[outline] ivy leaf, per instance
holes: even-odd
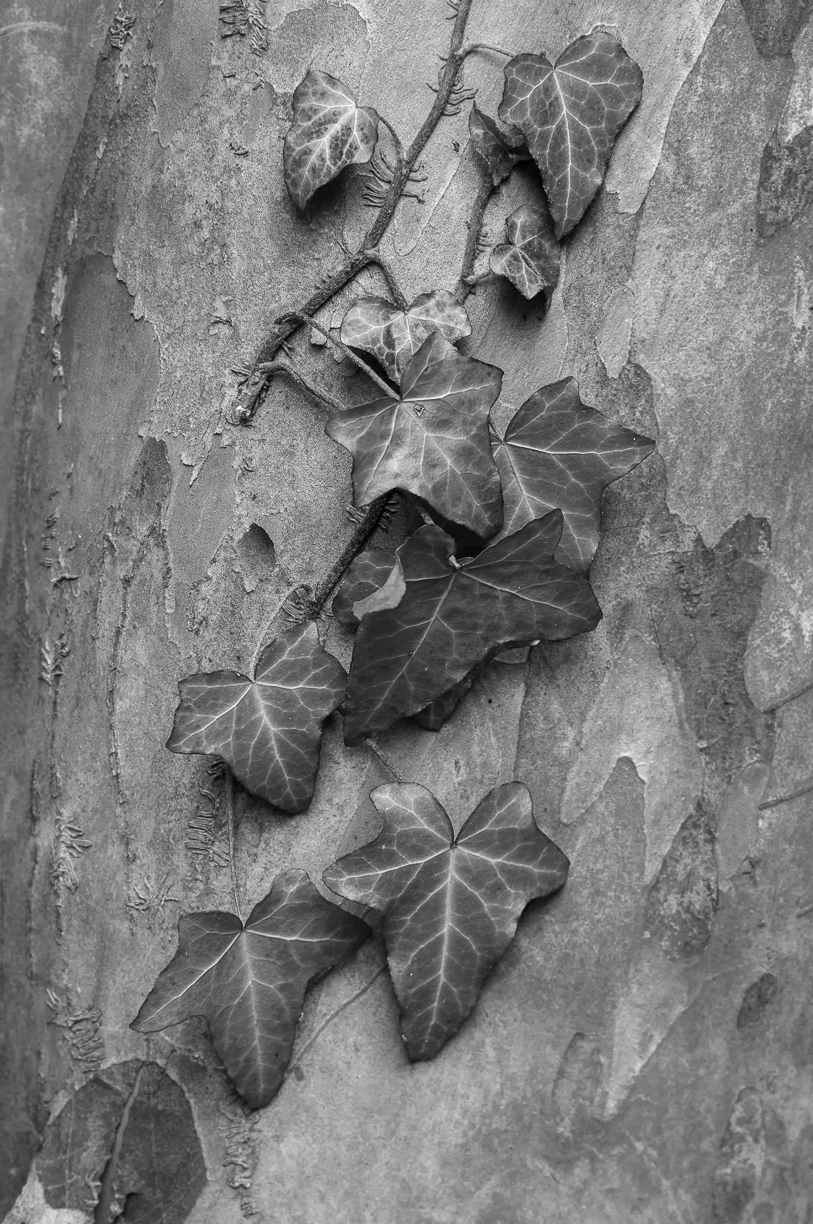
[[[495,246],[490,253],[490,267],[493,272],[506,278],[528,299],[532,298],[544,288],[554,289],[558,281],[560,269],[560,250],[554,235],[548,207],[525,204],[506,218],[507,243]]]
[[[530,159],[528,154],[521,146],[524,142],[521,132],[516,131],[516,136],[503,132],[493,120],[473,104],[469,119],[469,131],[473,147],[488,169],[495,187],[509,175],[516,163]]]
[[[652,440],[616,424],[596,410],[581,403],[577,380],[568,378],[538,389],[519,409],[510,422],[503,441],[492,437],[492,446],[501,477],[505,507],[504,533],[514,532],[555,507],[561,508],[565,519],[561,542],[555,554],[558,561],[577,571],[587,572],[598,546],[603,489],[644,460],[656,445]]]
[[[382,587],[387,580],[396,563],[396,555],[394,549],[374,548],[363,552],[356,557],[350,566],[332,603],[332,612],[338,621],[346,627],[353,630],[358,628],[359,620],[354,611],[354,605]]]
[[[384,587],[398,562],[395,551],[388,549],[372,549],[359,555],[351,565],[333,602],[332,611],[337,620],[355,632],[361,621],[353,609],[357,604]],[[490,662],[494,654],[490,653],[471,672],[415,715],[416,722],[425,729],[435,731],[439,730],[455,710],[478,676]],[[390,606],[397,606],[397,601]]]
[[[293,94],[293,122],[285,137],[284,148],[284,170],[286,186],[293,202],[299,209],[304,209],[316,190],[336,177],[344,167],[354,163],[366,163],[371,159],[377,142],[379,118],[375,109],[357,106],[354,96],[340,80],[323,71],[310,70]]]
[[[341,339],[346,344],[370,353],[377,359],[392,379],[397,382],[407,363],[433,331],[439,331],[450,343],[471,334],[471,325],[466,311],[447,290],[436,290],[418,296],[406,310],[402,310],[384,299],[373,297],[359,299],[345,314],[341,328]]]
[[[401,1027],[410,1060],[432,1059],[471,1014],[484,981],[514,937],[520,915],[530,900],[548,895],[564,885],[569,867],[567,856],[535,825],[530,794],[523,784],[514,782],[494,788],[480,803],[456,837],[445,810],[428,790],[419,785],[381,785],[370,795],[384,822],[376,840],[337,861],[324,873],[325,884],[340,896],[374,907],[385,915],[383,930],[391,976],[401,1010]]]
[[[499,648],[494,648],[459,681],[415,714],[415,721],[426,730],[439,731],[455,711],[460,703],[470,690],[475,681],[496,655],[501,652]]]
[[[527,53],[515,57],[505,66],[505,89],[498,113],[502,120],[520,127],[540,171],[559,239],[571,231],[579,221],[601,185],[615,140],[640,100],[644,75],[616,39],[599,31],[573,41],[553,67],[545,56]]]
[[[503,375],[498,368],[462,355],[438,332],[433,332],[407,364],[402,376],[400,396],[385,397],[349,410],[330,419],[325,429],[329,436],[346,447],[353,455],[354,504],[361,506],[394,489],[404,489],[422,498],[446,517],[485,538],[495,533],[502,520],[501,488],[489,441],[488,414],[499,394]]]
[[[363,618],[354,647],[345,710],[344,732],[346,744],[353,746],[389,727],[399,717],[415,714],[463,679],[495,646],[524,645],[541,639],[558,640],[595,628],[602,615],[587,580],[552,559],[562,532],[562,512],[557,510],[488,546],[477,556],[459,562],[453,557],[454,541],[436,525],[421,528],[397,550],[406,591],[396,607],[373,612]]]
[[[140,1033],[153,1033],[198,1015],[208,1022],[212,1043],[238,1093],[253,1110],[267,1105],[280,1087],[289,1059],[307,985],[353,952],[368,936],[370,928],[360,919],[322,897],[304,871],[294,870],[277,876],[265,898],[255,906],[245,924],[232,912],[202,912],[180,916],[178,951],[160,975],[130,1027]]]
[[[180,701],[167,747],[174,752],[218,755],[228,763],[237,779],[249,790],[291,815],[305,810],[312,798],[318,766],[322,722],[343,701],[346,675],[338,661],[320,646],[315,623],[309,622],[281,634],[264,649],[256,665],[254,681],[235,671],[202,672],[182,679],[179,684]]]

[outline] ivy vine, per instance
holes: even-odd
[[[540,388],[520,407],[501,437],[491,420],[504,372],[454,347],[472,332],[465,299],[482,281],[501,276],[526,298],[553,291],[559,278],[560,244],[580,221],[602,183],[616,137],[641,98],[642,73],[616,39],[598,31],[577,39],[553,65],[543,54],[506,55],[504,92],[496,119],[472,106],[468,129],[481,172],[456,293],[431,286],[408,304],[378,247],[401,200],[414,193],[419,157],[441,119],[474,99],[461,80],[465,59],[474,52],[507,54],[464,40],[471,0],[460,0],[430,112],[407,149],[390,123],[324,70],[311,69],[293,94],[293,119],[284,144],[284,178],[293,204],[306,211],[313,194],[351,165],[367,166],[364,199],[377,215],[358,248],[306,299],[279,317],[240,393],[235,422],[251,424],[276,378],[288,377],[332,410],[325,432],[352,455],[355,533],[321,585],[292,592],[285,606],[289,621],[258,654],[253,676],[223,670],[183,678],[169,750],[210,755],[224,761],[232,838],[231,778],[290,817],[307,809],[313,795],[324,719],[341,708],[347,746],[367,744],[404,716],[438,730],[494,656],[511,647],[564,639],[594,629],[602,615],[587,576],[598,543],[603,489],[646,458],[655,444],[582,403],[574,377]],[[470,1016],[485,978],[508,947],[526,903],[564,885],[569,860],[536,825],[528,788],[513,780],[486,794],[456,836],[442,806],[425,787],[404,782],[388,764],[397,781],[371,792],[382,822],[377,838],[327,868],[323,882],[337,901],[328,900],[301,870],[282,873],[244,921],[231,854],[235,913],[205,912],[181,916],[178,948],[131,1025],[144,1034],[203,1015],[226,1072],[250,1109],[267,1105],[283,1082],[307,985],[359,948],[371,928],[341,901],[378,913],[409,1059],[431,1059]],[[286,341],[304,325],[336,346],[376,384],[375,398],[354,408],[338,405],[290,362]],[[524,161],[539,168],[539,197],[505,217],[505,237],[483,259],[482,222],[492,192]],[[381,268],[390,297],[359,297],[347,312],[335,339],[313,316],[370,264]],[[332,614],[356,636],[349,674],[320,643],[320,621],[333,595]],[[397,549],[366,546],[404,505],[419,525]]]

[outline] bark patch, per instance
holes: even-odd
[[[703,953],[710,939],[712,922],[718,904],[717,870],[714,848],[714,837],[709,825],[703,804],[699,803],[694,811],[681,826],[649,892],[646,910],[646,930],[658,939],[668,958],[677,961],[693,959]]]
[[[178,1084],[157,1064],[134,1060],[110,1066],[81,1087],[47,1128],[43,1149],[36,1163],[46,1202],[53,1208],[93,1211],[100,1183],[110,1182],[111,1217],[124,1224],[180,1224],[189,1214],[205,1184],[206,1174],[202,1151],[187,1098]]]
[[[253,591],[259,583],[269,579],[272,575],[276,565],[276,555],[273,541],[266,531],[258,524],[252,523],[236,543],[236,554],[246,593]]]
[[[584,1034],[577,1032],[573,1036],[564,1053],[558,1069],[552,1092],[553,1115],[560,1143],[564,1146],[570,1146],[586,1136],[595,1120],[595,1109],[601,1085],[602,1071],[602,1061],[597,1044]]]
[[[720,1146],[713,1182],[712,1198],[714,1219],[729,1224],[736,1224],[743,1219],[748,1204],[754,1198],[765,1157],[765,1138],[760,1097],[756,1089],[749,1087],[741,1091],[734,1106]]]
[[[766,520],[747,516],[735,523],[713,548],[707,548],[699,537],[691,552],[679,554],[674,559],[674,584],[671,592],[653,609],[659,644],[666,661],[676,667],[681,682],[687,714],[706,764],[705,791],[712,810],[716,811],[719,795],[730,779],[755,760],[770,760],[773,740],[770,722],[754,707],[746,688],[743,668],[749,632],[758,612],[770,545],[770,529]]]
[[[775,58],[789,55],[797,37],[813,11],[813,0],[740,0],[758,53],[765,58]]]
[[[775,130],[764,149],[761,163],[757,203],[757,230],[762,237],[770,237],[778,230],[792,223],[804,213],[813,201],[813,127],[806,127],[787,144],[782,142]]]
[[[741,1029],[758,1021],[761,1017],[767,1005],[773,1000],[778,988],[778,980],[772,973],[765,973],[755,982],[749,986],[744,995],[737,1018],[737,1028]]]

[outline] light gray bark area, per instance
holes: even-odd
[[[532,906],[467,1025],[432,1063],[407,1064],[391,987],[374,943],[308,995],[288,1079],[268,1110],[245,1120],[197,1022],[144,1039],[127,1026],[175,946],[179,911],[231,907],[223,793],[203,761],[166,752],[179,677],[204,668],[249,668],[266,627],[293,586],[320,582],[349,536],[350,456],[323,434],[324,409],[278,382],[250,429],[230,424],[239,378],[279,312],[298,303],[367,227],[357,171],[299,216],[284,192],[281,151],[293,89],[311,63],[342,78],[410,140],[423,119],[450,27],[442,0],[287,1],[266,5],[267,38],[223,37],[215,0],[153,0],[117,10],[25,0],[0,25],[10,104],[3,122],[4,398],[3,709],[4,776],[0,908],[4,976],[2,1190],[10,1224],[76,1224],[93,1219],[93,1186],[78,1200],[43,1189],[42,1158],[28,1170],[53,1118],[106,1067],[159,1062],[186,1092],[208,1175],[191,1224],[235,1224],[244,1218],[300,1224],[629,1224],[802,1224],[810,1219],[813,1116],[811,794],[759,808],[811,782],[811,690],[764,714],[813,680],[810,316],[813,273],[813,23],[804,0],[474,1],[468,37],[510,50],[559,51],[596,25],[615,31],[645,71],[644,99],[614,151],[606,187],[571,240],[548,314],[501,285],[480,287],[467,303],[475,330],[463,349],[505,369],[502,419],[543,383],[575,373],[584,401],[658,440],[657,453],[604,496],[604,537],[590,578],[606,617],[593,635],[532,650],[526,663],[492,664],[439,735],[399,725],[381,743],[406,778],[431,786],[458,826],[489,787],[516,778],[530,786],[540,825],[572,858],[569,884],[550,904]],[[344,749],[337,715],[328,722],[314,804],[293,820],[240,793],[236,868],[252,905],[279,871],[302,866],[314,876],[375,829],[369,789],[389,777],[367,749]],[[404,201],[382,246],[408,295],[456,285],[477,178],[465,111],[443,121],[424,154],[423,201]],[[294,348],[314,379],[347,404],[363,399],[366,380],[300,334]],[[499,101],[502,59],[486,54],[468,59],[464,74],[490,115]],[[533,183],[521,169],[489,206],[493,240]],[[361,291],[382,292],[380,274],[368,270],[318,317],[332,326]],[[346,663],[351,642],[332,624],[327,643]]]

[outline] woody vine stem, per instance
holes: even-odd
[[[256,356],[249,375],[239,397],[233,419],[242,426],[250,425],[266,397],[275,374],[285,374],[310,394],[334,407],[338,407],[321,391],[312,386],[288,364],[276,358],[290,337],[307,322],[321,331],[310,319],[366,267],[378,265],[398,305],[405,306],[405,299],[386,261],[377,249],[393,218],[399,202],[409,194],[409,185],[416,182],[415,168],[420,156],[443,116],[456,114],[460,106],[474,96],[461,87],[460,74],[466,57],[477,50],[497,51],[482,44],[462,45],[472,0],[459,0],[459,4],[451,4],[454,22],[449,50],[439,73],[435,97],[427,117],[405,153],[395,129],[382,117],[381,121],[391,134],[395,150],[395,164],[385,161],[386,173],[374,172],[380,186],[389,181],[375,220],[356,250],[306,300],[282,314]],[[395,504],[393,495],[375,500],[362,515],[353,536],[311,598],[297,601],[293,591],[294,605],[300,619],[315,619],[323,610],[331,594],[351,564]],[[475,198],[461,270],[459,298],[464,299],[472,289],[468,282],[477,252],[484,210],[494,187],[486,180]],[[391,389],[361,360],[351,353],[349,357],[389,394]]]

